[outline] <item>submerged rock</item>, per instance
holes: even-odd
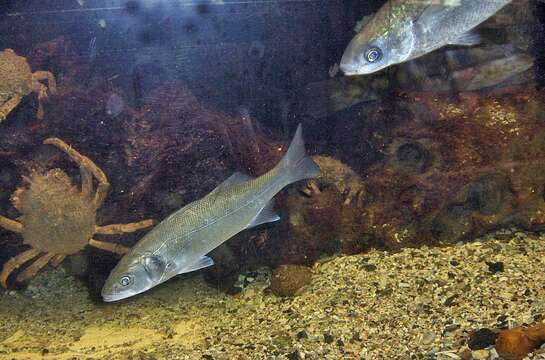
[[[468,347],[472,350],[484,349],[489,346],[494,345],[496,338],[497,334],[491,330],[486,328],[482,328],[478,330],[471,333],[469,339],[468,343]]]
[[[496,350],[501,357],[507,360],[520,360],[522,359],[531,352],[535,350],[545,342],[545,324],[541,323],[530,327],[519,327],[502,331],[498,335],[496,342]]]
[[[312,273],[309,267],[302,266],[289,264],[291,265],[282,265],[273,270],[271,281],[271,289],[274,294],[278,296],[295,296],[299,290],[310,283],[312,278]]]

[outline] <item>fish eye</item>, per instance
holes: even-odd
[[[126,286],[130,284],[130,277],[128,276],[125,276],[121,277],[121,278],[119,282],[122,286]]]
[[[382,52],[380,48],[376,47],[370,47],[365,53],[365,58],[368,62],[372,63],[378,61],[382,56]]]

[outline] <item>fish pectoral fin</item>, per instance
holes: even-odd
[[[449,42],[450,45],[473,46],[481,43],[481,36],[475,31],[470,31],[460,35],[455,39]]]
[[[214,193],[218,191],[229,187],[232,186],[246,182],[255,178],[251,176],[240,172],[235,172],[229,177],[216,187],[210,194]]]
[[[194,271],[208,267],[214,265],[214,262],[210,257],[206,256],[202,256],[197,262],[192,265],[188,267],[183,269],[180,273],[185,273]]]
[[[254,227],[265,223],[272,222],[276,221],[280,219],[280,217],[274,210],[274,204],[272,200],[265,205],[265,206],[255,217],[248,226],[248,228]]]

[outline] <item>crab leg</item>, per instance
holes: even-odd
[[[50,261],[50,265],[56,268],[57,267],[59,266],[66,257],[67,256],[62,254],[58,254]]]
[[[81,167],[88,169],[99,182],[94,199],[94,203],[97,209],[103,203],[110,185],[103,171],[87,157],[82,155],[63,141],[57,138],[48,138],[42,143],[46,144],[50,144],[55,146],[66,153],[74,161]]]
[[[90,239],[88,244],[94,247],[107,251],[122,255],[128,252],[129,250],[130,249],[120,244],[111,243],[102,241],[99,241],[94,239]]]
[[[7,288],[7,280],[10,274],[19,267],[39,254],[39,250],[34,249],[32,248],[12,258],[5,263],[4,263],[2,271],[0,274],[0,284],[5,288]]]
[[[92,189],[92,175],[86,167],[80,166],[80,170],[82,186],[82,192],[85,197],[87,197],[91,195]]]
[[[44,113],[42,101],[46,99],[47,99],[47,87],[41,83],[37,83],[38,101],[38,108],[37,115],[36,115],[39,120],[42,120],[44,116]]]
[[[0,217],[0,227],[6,228],[5,229],[13,232],[20,233],[22,232],[23,228],[22,224],[14,220],[1,216]]]
[[[43,267],[47,265],[52,258],[57,255],[53,253],[46,253],[38,258],[16,277],[16,282],[23,282],[28,280],[34,277]]]
[[[48,82],[49,91],[53,94],[56,94],[57,91],[56,86],[56,82],[54,77],[52,73],[47,71],[37,71],[32,74],[34,79],[37,80],[47,80]]]
[[[129,233],[137,231],[141,229],[144,229],[154,225],[154,220],[149,219],[138,222],[123,224],[113,224],[102,226],[95,226],[95,233],[100,234],[118,234]]]
[[[17,95],[10,99],[0,106],[0,122],[2,122],[7,116],[20,102],[22,98],[21,96]]]

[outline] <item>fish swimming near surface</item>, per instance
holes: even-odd
[[[213,265],[213,260],[205,255],[241,231],[261,224],[279,220],[279,216],[273,211],[272,198],[286,186],[299,180],[316,177],[319,173],[319,168],[306,154],[300,124],[286,153],[278,164],[268,172],[256,178],[240,173],[233,174],[210,193],[201,199],[191,203],[170,215],[146,235],[123,257],[110,274],[102,290],[102,297],[107,302],[120,300],[141,293],[162,283],[176,275],[194,271]]]
[[[355,75],[370,74],[390,66],[417,58],[447,45],[458,45],[469,46],[479,44],[480,36],[472,30],[513,1],[510,0],[389,0],[383,6],[362,28],[360,32],[354,37],[347,47],[341,59],[340,68],[346,75]]]

